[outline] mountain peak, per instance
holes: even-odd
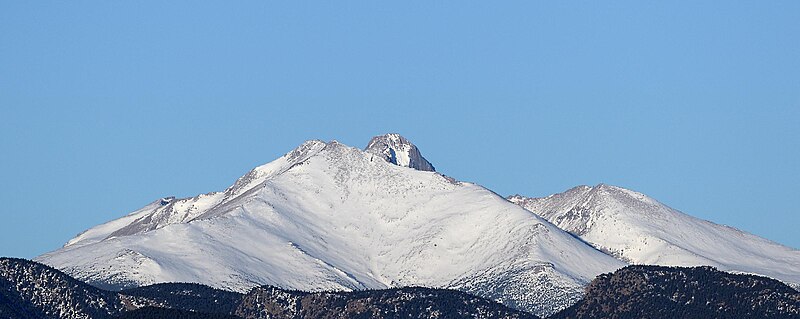
[[[517,195],[508,197],[509,200],[546,219],[562,229],[574,234],[597,248],[625,261],[636,264],[650,264],[674,266],[695,266],[704,265],[717,267],[724,270],[765,275],[797,285],[800,280],[800,251],[767,240],[731,227],[720,225],[688,215],[669,207],[646,195],[626,188],[601,183],[593,187],[579,186],[561,193],[539,198],[529,198]]]
[[[372,138],[365,149],[365,151],[375,154],[379,156],[388,162],[392,163],[399,166],[408,167],[424,171],[435,171],[434,166],[423,157],[415,145],[399,134],[395,133],[376,136]]]

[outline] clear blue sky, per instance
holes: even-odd
[[[554,1],[547,5],[528,2],[375,2],[135,1],[55,2],[3,1],[0,10],[0,256],[31,257],[55,249],[86,228],[123,215],[164,195],[190,196],[223,189],[254,166],[271,161],[307,139],[333,139],[362,148],[373,135],[397,131],[416,143],[438,170],[459,179],[476,182],[502,194],[548,195],[581,184],[607,183],[638,190],[684,212],[719,223],[731,225],[796,248],[800,247],[800,194],[800,1],[716,1],[644,2]]]

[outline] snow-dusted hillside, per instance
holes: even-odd
[[[619,187],[601,184],[595,187],[579,186],[562,193],[542,198],[527,198],[519,195],[511,196],[509,200],[522,206],[583,239],[598,248],[630,263],[672,266],[693,266],[706,265],[729,271],[764,275],[784,281],[795,287],[800,287],[800,251],[730,227],[716,224],[687,215],[664,205],[646,195]]]
[[[163,198],[121,218],[85,231],[56,251],[40,256],[36,260],[60,269],[78,278],[103,287],[117,288],[162,282],[196,282],[238,291],[264,284],[303,290],[355,289],[418,286],[452,288],[472,293],[541,315],[551,313],[579,299],[584,286],[598,274],[614,270],[626,264],[595,249],[537,216],[480,186],[456,181],[437,173],[398,166],[425,159],[409,153],[413,144],[402,139],[408,150],[389,143],[377,148],[374,143],[364,151],[335,142],[309,141],[275,161],[253,169],[225,191],[183,199]],[[391,148],[395,161],[387,162],[385,147]],[[376,140],[394,140],[391,135]]]

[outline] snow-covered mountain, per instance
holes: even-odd
[[[693,217],[673,209],[641,193],[618,187],[601,184],[594,187],[579,186],[562,193],[540,198],[527,198],[516,194],[508,199],[548,220],[559,227],[578,236],[599,249],[630,263],[672,266],[713,266],[722,270],[763,275],[784,281],[795,287],[800,287],[800,251],[736,229]]]
[[[123,217],[87,230],[68,242],[63,248],[36,258],[40,262],[50,265],[89,283],[108,288],[121,288],[161,282],[195,282],[242,292],[262,284],[309,291],[373,289],[406,286],[420,286],[457,289],[501,302],[509,306],[546,316],[581,298],[583,287],[597,275],[623,267],[624,263],[592,247],[541,218],[478,185],[458,181],[435,172],[414,145],[398,135],[374,137],[365,151],[336,142],[308,141],[275,161],[253,169],[224,191],[184,199],[162,198]]]

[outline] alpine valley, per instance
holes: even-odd
[[[227,300],[225,310],[212,313],[250,318],[284,318],[273,313],[264,316],[264,302],[275,303],[268,309],[285,309],[286,318],[324,317],[320,309],[340,309],[342,314],[354,308],[337,308],[343,300],[383,313],[397,308],[431,317],[455,311],[442,317],[519,318],[555,315],[563,317],[616,317],[608,303],[627,305],[625,301],[598,296],[627,283],[652,294],[709,301],[692,312],[701,317],[735,315],[740,307],[752,304],[750,316],[800,317],[800,293],[786,285],[800,288],[800,251],[739,230],[691,217],[642,194],[611,185],[583,186],[543,198],[530,198],[518,195],[504,198],[486,188],[438,173],[415,145],[396,133],[374,137],[363,150],[336,142],[308,141],[280,158],[251,170],[225,190],[181,199],[165,196],[123,217],[89,229],[70,240],[61,248],[33,259],[37,263],[6,260],[6,277],[25,269],[43,269],[80,290],[80,295],[69,294],[108,316],[165,311],[144,307],[162,305],[168,301],[152,301],[157,287],[216,294],[208,300]],[[723,300],[686,287],[708,279],[730,291]],[[664,266],[714,266],[695,268],[648,268],[629,264]],[[5,279],[0,283],[20,288],[25,279]],[[438,308],[431,300],[445,300],[456,308]],[[2,298],[25,298],[7,288]],[[156,285],[177,282],[201,284],[177,287]],[[199,311],[203,310],[163,306],[171,311]],[[618,272],[627,281],[621,283],[608,273]],[[669,294],[652,287],[674,287]],[[413,304],[399,304],[398,300],[414,300]],[[634,317],[653,316],[626,312]],[[9,311],[31,311],[11,307]]]

